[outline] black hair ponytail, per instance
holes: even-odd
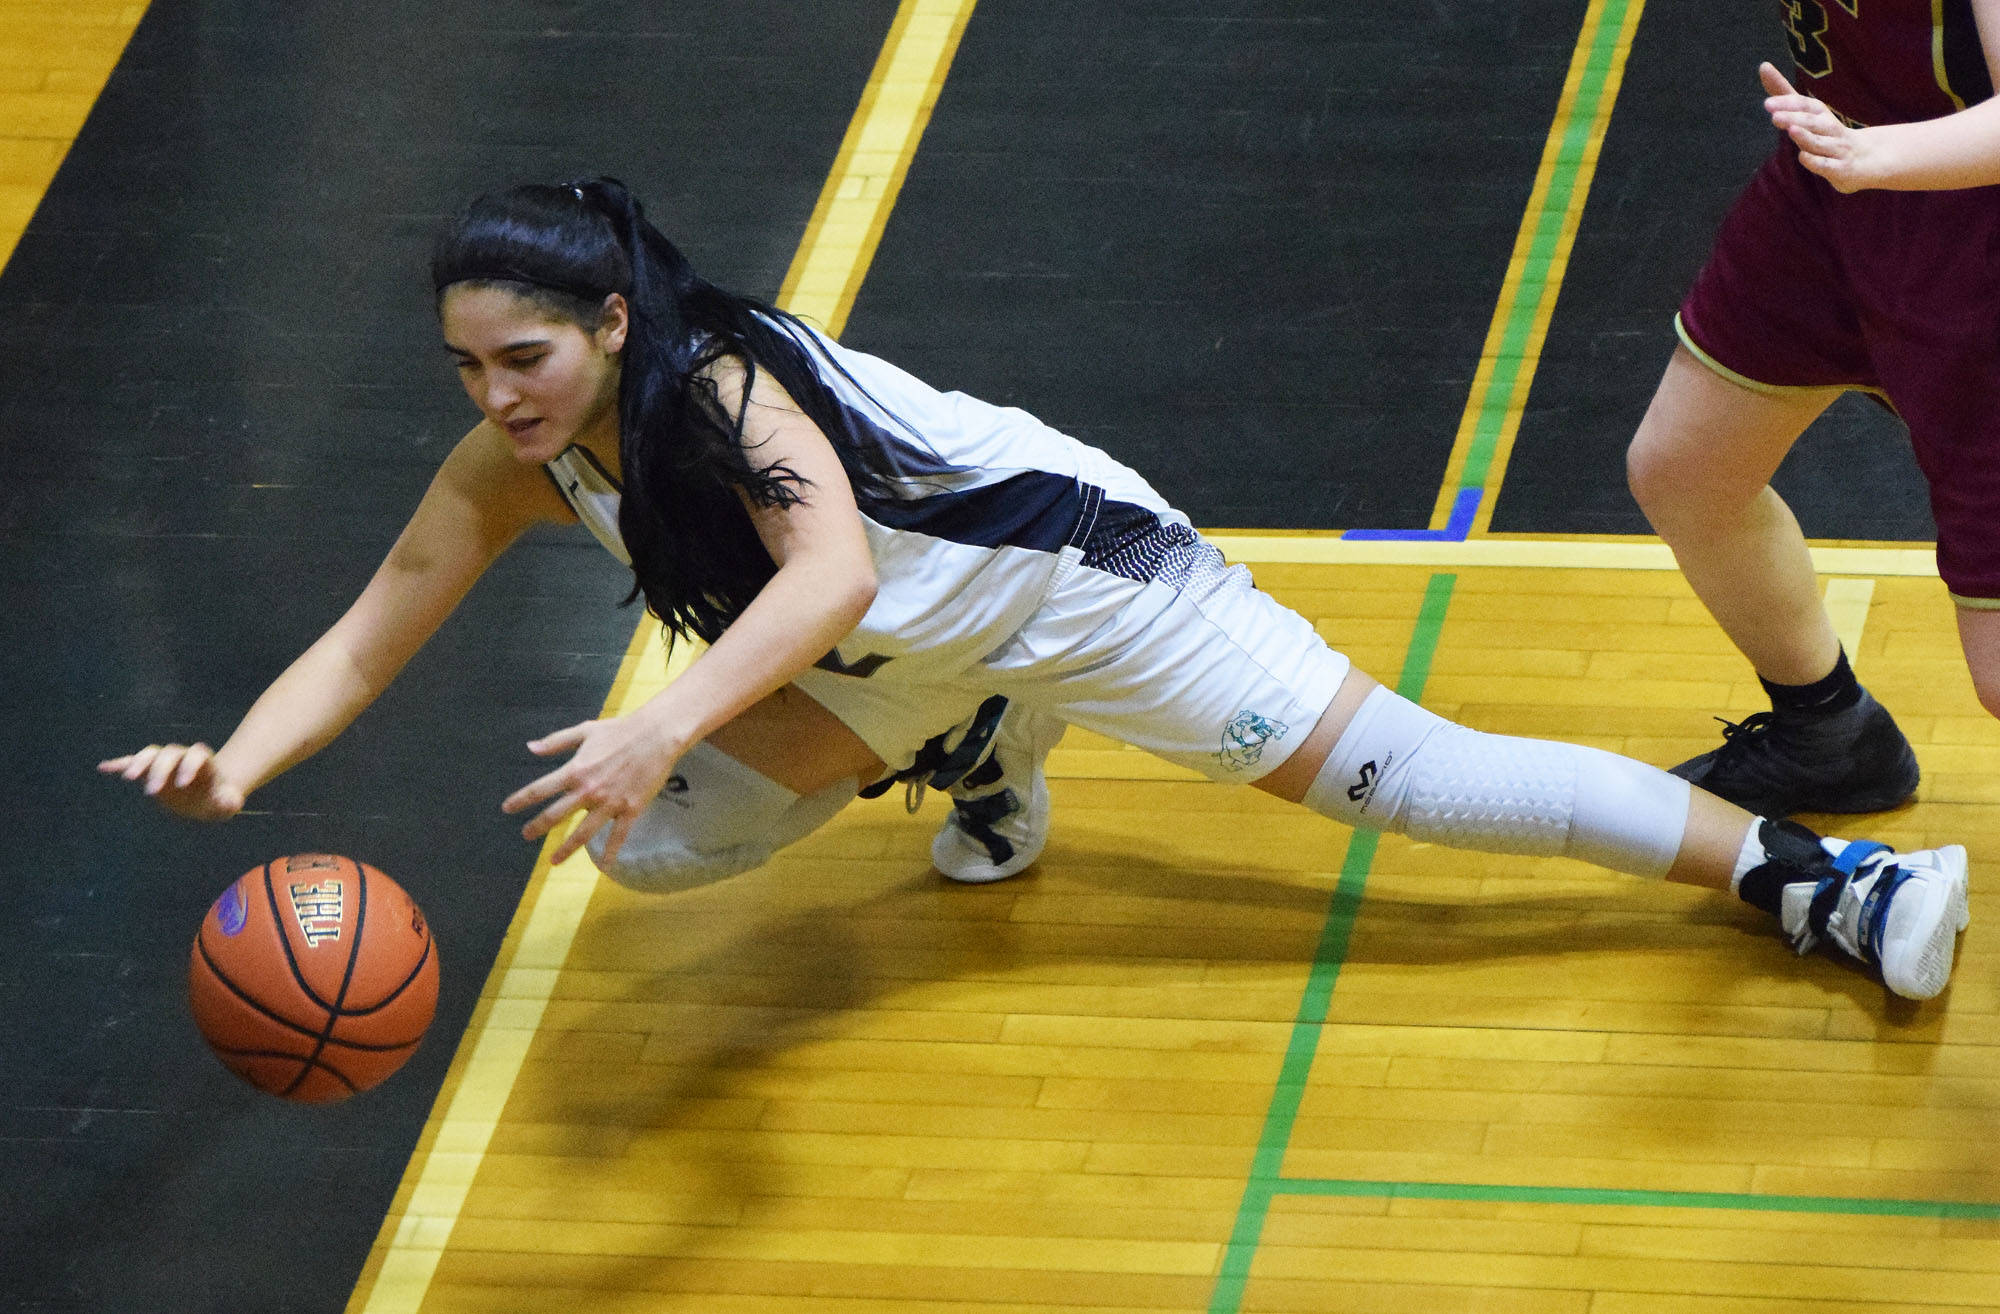
[[[593,332],[601,322],[603,301],[614,291],[625,297],[630,311],[620,379],[621,530],[636,579],[627,603],[641,596],[670,631],[713,641],[769,581],[776,569],[737,496],[761,508],[797,505],[810,483],[780,462],[759,466],[744,442],[744,420],[758,369],[766,369],[830,440],[860,500],[886,496],[893,469],[879,445],[864,440],[859,419],[825,384],[801,321],[773,307],[723,291],[700,277],[679,250],[645,218],[638,201],[616,179],[602,178],[559,186],[527,185],[479,198],[438,235],[431,272],[436,294],[457,283],[508,285],[550,311]],[[746,376],[733,409],[719,394],[710,369],[728,356],[740,361]]]

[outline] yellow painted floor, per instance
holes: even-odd
[[[863,805],[760,872],[670,898],[633,896],[574,866],[537,879],[352,1305],[353,1310],[989,1313],[1036,1310],[1587,1311],[1591,1314],[1871,1314],[2000,1308],[2000,1060],[1989,870],[2000,854],[2000,728],[1974,702],[1937,581],[1900,572],[1834,582],[1860,674],[1900,716],[1926,766],[1921,802],[1865,829],[1901,847],[1963,841],[1974,857],[1974,917],[1952,991],[1927,1006],[1892,1000],[1857,972],[1824,958],[1793,960],[1750,909],[1711,895],[1602,876],[1571,864],[1463,855],[1389,839],[1375,852],[1349,940],[1324,937],[1349,844],[1346,831],[1246,790],[1230,791],[1080,733],[1055,758],[1056,839],[1034,872],[994,888],[948,887],[924,856],[943,803],[909,818],[890,799]],[[1447,565],[1259,564],[1259,579],[1378,676],[1394,680],[1434,572],[1456,574],[1424,701],[1482,729],[1579,739],[1665,764],[1713,742],[1711,714],[1757,709],[1751,677],[1672,572],[1464,564],[1491,545],[1524,560],[1535,544],[1375,546],[1375,560],[1455,558]],[[0,0],[0,260],[11,251],[145,5]],[[795,294],[850,299],[911,147],[881,148],[858,127],[832,198],[881,203],[816,224],[860,254]],[[917,126],[942,73],[884,58],[886,101]],[[947,60],[966,7],[913,8],[908,30]],[[1325,1025],[1298,1024],[1318,956]],[[1253,1176],[1259,1144],[1280,1157],[1280,1178]],[[1310,1071],[1284,1081],[1288,1051]]]
[[[0,267],[6,263],[147,6],[120,0],[0,0]]]
[[[644,896],[596,883],[491,1136],[419,1306],[424,1311],[1210,1310],[1348,843],[1345,829],[1252,792],[1195,781],[1138,753],[1075,731],[1054,759],[1055,839],[1029,875],[991,888],[952,887],[929,869],[925,846],[944,804],[909,818],[892,798],[862,804],[763,870],[680,896]],[[1858,971],[1825,958],[1794,959],[1752,909],[1716,895],[1606,876],[1567,861],[1480,857],[1385,838],[1375,858],[1295,1120],[1280,1130],[1287,1181],[1496,1185],[1518,1197],[1496,1202],[1277,1192],[1253,1252],[1240,1310],[1799,1310],[2000,1308],[2000,1218],[1876,1217],[1715,1207],[1703,1194],[2000,1203],[2000,1047],[1984,867],[2000,850],[2000,728],[1974,702],[1936,580],[1878,578],[1855,647],[1860,674],[1903,718],[1929,771],[1919,804],[1862,828],[1904,848],[1965,841],[1975,861],[1974,919],[1953,990],[1926,1006],[1894,1000]],[[1670,571],[1458,569],[1425,701],[1482,729],[1575,738],[1665,763],[1706,746],[1716,713],[1754,710],[1751,678]],[[1259,580],[1377,675],[1394,680],[1433,569],[1271,564]],[[1602,1204],[1588,1192],[1657,1192],[1664,1203]],[[397,1236],[419,1235],[392,1215],[371,1272]]]

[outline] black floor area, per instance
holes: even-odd
[[[1080,7],[1044,0],[988,3],[976,12],[846,334],[937,383],[1022,407],[1133,464],[1200,525],[1215,528],[1420,528],[1427,525],[1583,15],[1585,4],[1199,4],[1162,0]],[[1770,13],[1659,0],[1647,7],[1493,525],[1498,531],[1649,533],[1624,484],[1623,453],[1674,343],[1670,319],[1728,203],[1771,145],[1754,66],[1784,56],[1782,31]],[[1869,402],[1846,398],[1811,431],[1777,481],[1814,537],[1930,538],[1924,493],[1899,425]]]
[[[706,6],[615,3],[263,5],[241,0],[156,0],[0,283],[0,431],[11,472],[0,509],[10,674],[0,688],[11,748],[13,834],[0,893],[0,1072],[0,1310],[331,1312],[344,1306],[536,855],[497,804],[539,770],[523,741],[597,712],[638,617],[614,607],[629,577],[580,531],[537,538],[507,556],[388,696],[331,750],[253,798],[254,814],[219,828],[175,822],[91,770],[97,759],[167,738],[224,737],[256,692],[341,612],[384,553],[446,450],[476,417],[439,347],[423,269],[433,224],[478,189],[604,171],[625,177],[714,276],[766,297],[776,294],[895,9],[892,4]],[[243,1087],[205,1052],[184,1005],[188,945],[207,905],[236,874],[269,857],[309,848],[353,854],[397,876],[426,907],[443,955],[442,1007],[428,1043],[391,1083],[343,1107],[294,1108]]]
[[[1775,141],[1755,72],[1760,59],[1789,68],[1783,31],[1769,6],[1713,6],[1694,0],[1650,0],[1646,7],[1495,513],[1493,530],[1541,533],[1650,533],[1624,482],[1624,454],[1675,344],[1671,318],[1704,259],[1718,223]],[[1774,481],[1811,537],[1927,541],[1935,536],[1924,488],[1900,422],[1861,395],[1838,400],[1797,445]]]
[[[91,766],[153,740],[224,737],[252,697],[352,600],[472,413],[439,349],[422,271],[432,226],[472,192],[522,179],[620,174],[717,282],[774,296],[896,8],[890,0],[721,6],[605,0],[273,5],[244,0],[156,0],[0,283],[0,434],[12,471],[0,503],[10,667],[0,698],[12,750],[14,837],[0,891],[0,1311],[336,1311],[343,1307],[535,857],[497,803],[538,769],[522,741],[596,713],[637,617],[613,607],[628,578],[580,531],[535,537],[504,560],[390,694],[333,748],[256,797],[254,813],[218,829],[170,821]],[[1205,527],[1420,527],[1427,522],[1586,3],[981,0],[846,334],[936,383],[1027,409],[1133,464]],[[1775,16],[1652,0],[1495,524],[1503,530],[1641,530],[1617,464],[1672,341],[1668,319],[1728,198],[1764,149],[1751,70],[1778,41]],[[397,876],[423,903],[440,940],[445,988],[432,1040],[391,1084],[344,1107],[297,1109],[248,1090],[205,1054],[183,1004],[187,945],[209,901],[242,869],[305,848],[351,853]],[[1812,534],[1922,538],[1928,525],[1894,426],[1865,406],[1845,406],[1785,479]]]
[[[1395,4],[1150,0],[1079,6],[1058,0],[1004,0],[978,7],[845,335],[938,383],[1023,408],[1128,462],[1203,527],[1423,526],[1428,520],[1586,4]]]

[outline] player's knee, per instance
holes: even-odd
[[[602,833],[589,844],[592,858],[605,877],[626,888],[645,893],[667,893],[698,887],[762,866],[774,853],[768,845],[748,843],[703,851],[688,844],[685,837],[669,833],[649,836],[646,842],[625,844],[615,859],[604,858],[604,839]]]
[[[1670,524],[1686,518],[1691,512],[1700,512],[1699,499],[1690,495],[1698,491],[1698,481],[1664,446],[1650,442],[1643,432],[1632,440],[1626,452],[1626,471],[1628,487],[1637,503],[1656,529],[1663,529],[1663,521]]]
[[[1314,811],[1352,825],[1392,831],[1444,846],[1526,855],[1567,855],[1636,875],[1659,877],[1672,867],[1686,825],[1689,785],[1657,769],[1597,750],[1556,742],[1487,734],[1452,724],[1387,690],[1377,688],[1357,712],[1302,801]]]
[[[614,860],[604,856],[610,828],[601,829],[587,844],[600,870],[616,883],[647,892],[669,892],[709,883],[761,866],[779,850],[829,819],[855,792],[851,780],[805,799],[704,742],[687,752],[657,798],[631,826]]]

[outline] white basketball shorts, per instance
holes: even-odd
[[[900,682],[892,660],[867,678],[809,669],[795,683],[852,729],[893,771],[907,766],[924,743],[970,717],[986,697],[999,693],[1020,704],[1140,748],[1223,781],[1250,782],[1278,767],[1308,735],[1335,695],[1350,666],[1302,617],[1255,588],[1247,568],[1227,566],[1218,551],[1183,527],[1166,549],[1155,544],[1145,560],[1113,559],[1086,565],[1083,550],[1067,548],[1043,604],[1022,627],[983,660],[950,678]]]

